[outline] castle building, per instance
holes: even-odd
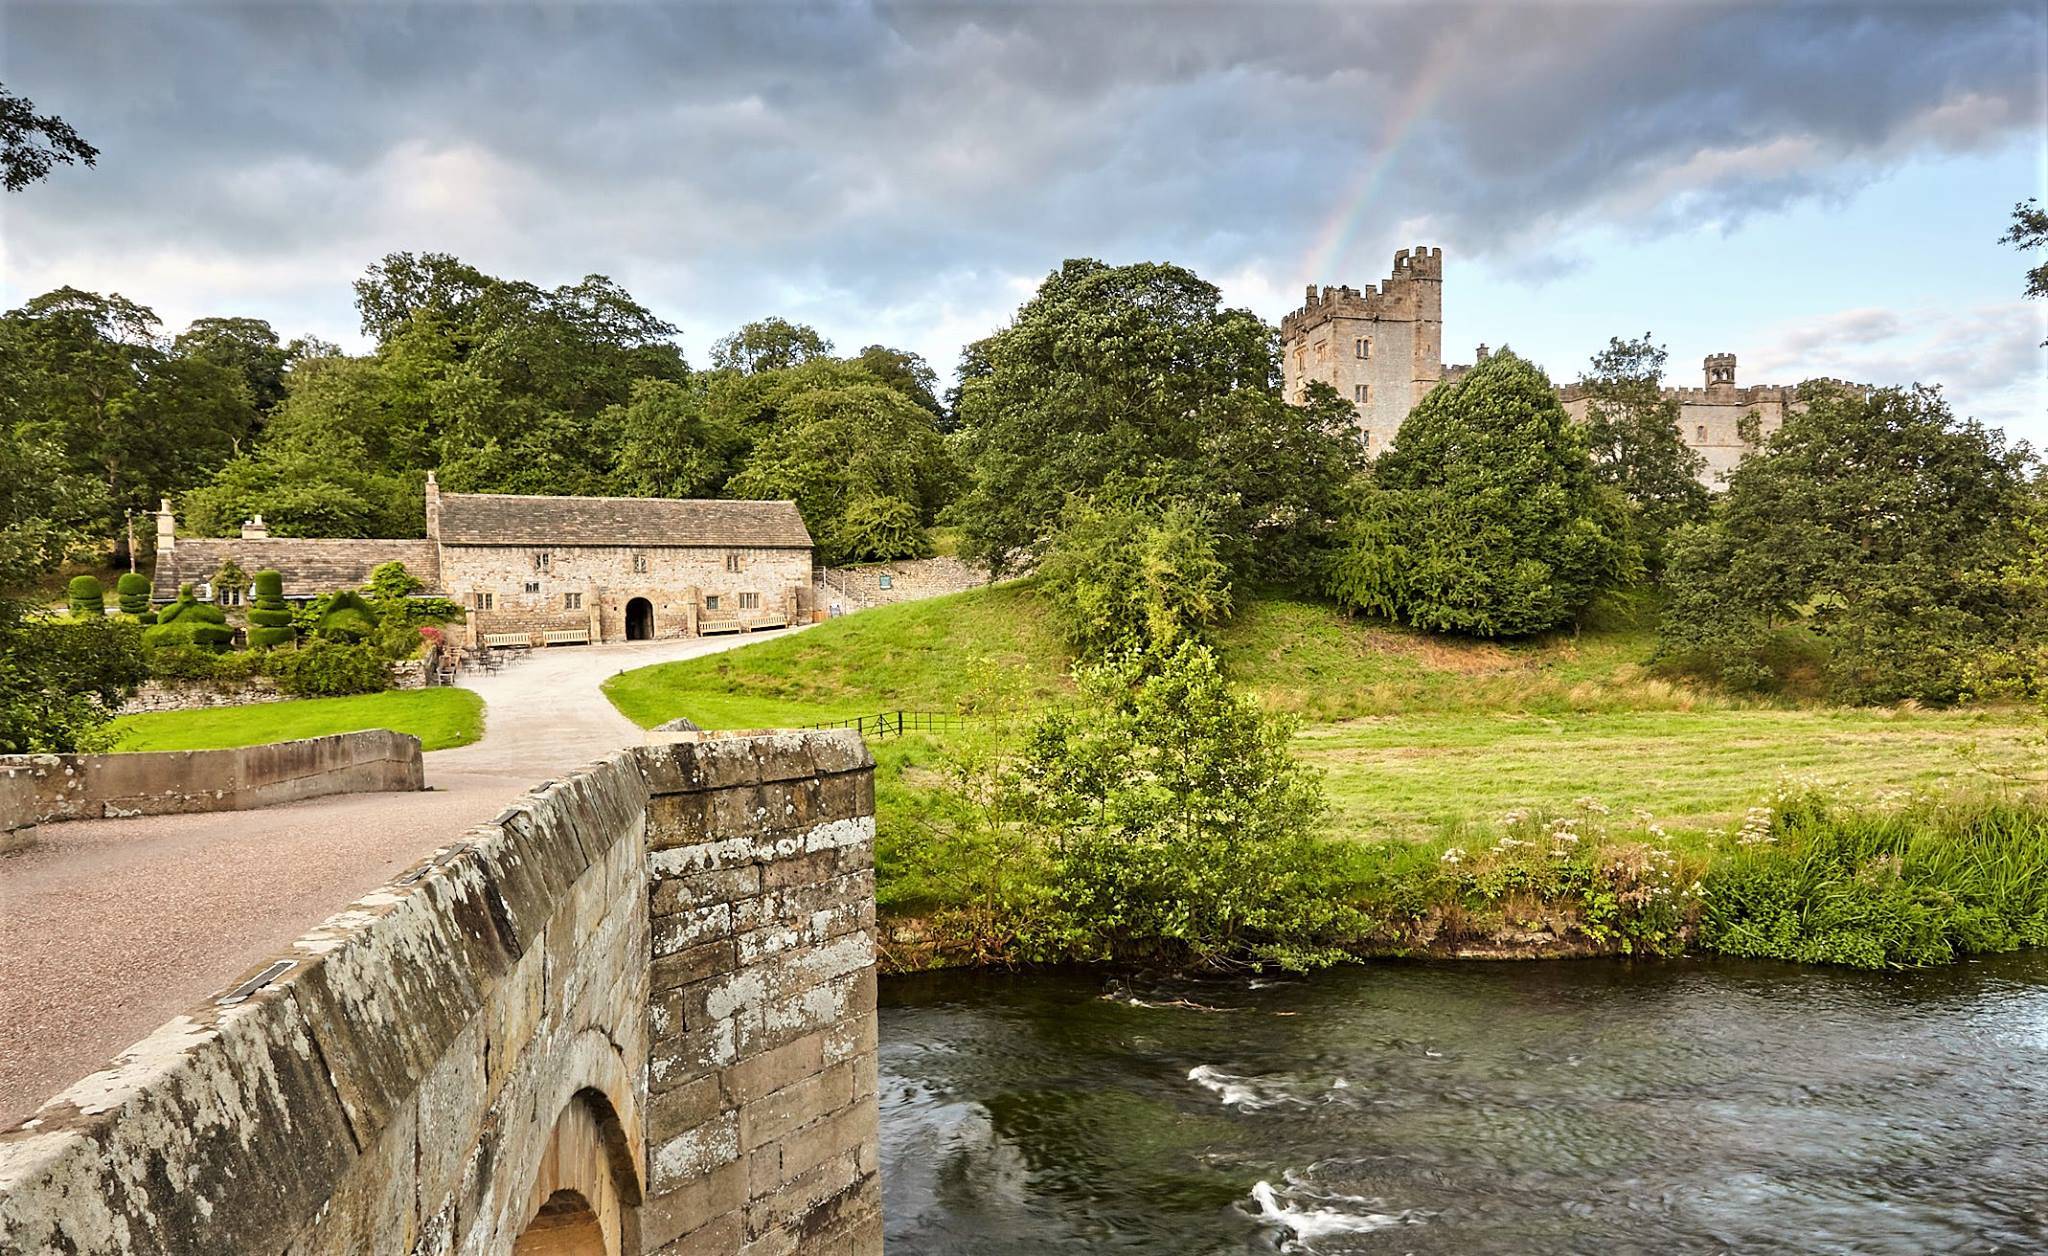
[[[426,539],[303,539],[270,537],[260,518],[248,521],[238,539],[179,539],[168,499],[160,510],[152,599],[168,603],[189,582],[209,597],[212,578],[230,560],[245,573],[274,568],[283,575],[285,597],[296,600],[363,586],[376,566],[397,560],[426,585],[422,592],[453,598],[467,608],[469,644],[522,639],[537,644],[672,638],[782,626],[810,617],[813,542],[793,501],[567,497],[441,493],[431,472],[425,491]]]
[[[1284,397],[1300,404],[1311,381],[1326,382],[1354,404],[1362,442],[1375,454],[1391,445],[1405,416],[1437,383],[1459,378],[1469,367],[1441,363],[1442,249],[1420,246],[1395,253],[1391,276],[1376,288],[1308,287],[1306,304],[1281,320]],[[1740,421],[1754,411],[1761,436],[1775,432],[1799,405],[1795,385],[1736,386],[1736,355],[1718,352],[1705,358],[1703,388],[1665,388],[1664,397],[1678,401],[1680,439],[1706,459],[1700,480],[1715,488],[1752,448],[1741,436]],[[1558,389],[1568,415],[1583,422],[1590,400],[1583,386],[1573,382]],[[1871,386],[1829,381],[1866,392]],[[1477,359],[1483,361],[1489,350],[1482,344]]]
[[[1326,382],[1355,406],[1362,441],[1373,454],[1389,445],[1407,413],[1445,376],[1442,361],[1442,249],[1420,247],[1396,252],[1391,276],[1376,288],[1308,287],[1305,306],[1282,319],[1283,396],[1298,404],[1305,400],[1309,382]]]

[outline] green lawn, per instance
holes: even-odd
[[[1732,823],[1785,776],[1799,775],[1861,794],[1903,789],[1973,773],[1968,752],[1991,764],[2014,764],[2039,753],[2036,717],[2010,708],[1876,711],[1749,703],[1651,674],[1645,665],[1655,640],[1644,630],[1561,635],[1508,645],[1442,639],[1343,618],[1322,604],[1252,595],[1217,636],[1229,673],[1270,708],[1300,716],[1302,754],[1326,772],[1335,829],[1363,837],[1421,837],[1464,822],[1490,822],[1516,806],[1560,811],[1591,795],[1621,814],[1644,807],[1674,830]],[[791,726],[893,709],[981,712],[1026,709],[1070,695],[1066,654],[1041,621],[1028,582],[864,612],[756,647],[624,673],[605,685],[616,706],[644,726],[683,714],[712,728]],[[878,743],[878,800],[885,823],[938,773],[943,746],[929,738]]]
[[[299,700],[202,710],[145,713],[121,717],[113,723],[118,751],[159,751],[229,748],[369,729],[387,729],[420,737],[424,750],[443,749],[473,743],[483,734],[483,700],[472,691],[453,687],[333,698]]]
[[[2038,725],[2011,710],[1926,711],[1730,709],[1717,711],[1532,714],[1414,714],[1304,727],[1299,744],[1307,760],[1325,770],[1334,823],[1341,831],[1365,837],[1418,837],[1473,821],[1488,822],[1519,806],[1566,812],[1579,798],[1594,797],[1620,817],[1642,808],[1672,830],[1728,826],[1785,778],[1803,778],[1858,799],[1976,775],[1978,763],[2010,768],[2040,754]]]
[[[1044,626],[1027,587],[1006,585],[922,601],[876,608],[743,649],[628,671],[604,682],[606,695],[627,718],[649,727],[680,715],[713,729],[788,726],[832,720],[885,708],[953,712],[1041,705],[1071,694],[1064,649]]]

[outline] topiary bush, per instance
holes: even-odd
[[[72,578],[68,584],[67,591],[70,614],[75,618],[86,619],[103,617],[106,610],[103,585],[92,575],[81,575]]]
[[[378,618],[374,609],[360,594],[351,591],[338,593],[329,598],[317,622],[315,634],[325,639],[348,642],[360,642],[374,635],[378,626]]]
[[[161,612],[156,625],[143,632],[143,644],[150,649],[184,645],[218,651],[232,644],[234,630],[227,625],[225,615],[218,607],[197,601],[192,592],[192,586],[188,584],[180,587],[179,598]]]
[[[255,604],[247,614],[252,625],[247,636],[251,649],[266,649],[292,644],[297,638],[292,626],[294,616],[282,596],[282,575],[273,569],[256,572],[253,582]]]
[[[281,692],[298,697],[322,697],[381,692],[391,687],[391,664],[376,647],[315,638],[294,650],[278,651],[269,656],[271,672]]]
[[[128,572],[119,577],[116,587],[120,612],[140,619],[151,614],[150,605],[151,583],[149,579],[135,572]]]

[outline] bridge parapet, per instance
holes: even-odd
[[[620,752],[541,788],[332,919],[200,1009],[179,1017],[0,1137],[0,1251],[496,1253],[544,1241],[552,1251],[678,1252],[732,1233],[779,1252],[880,1251],[875,1129],[871,760],[854,734],[815,733],[706,739]]]

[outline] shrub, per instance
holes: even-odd
[[[1640,548],[1630,536],[1629,507],[1620,493],[1597,483],[1583,430],[1570,421],[1543,371],[1505,350],[1429,393],[1403,422],[1393,448],[1374,463],[1373,476],[1338,529],[1338,547],[1327,559],[1323,586],[1339,603],[1428,630],[1488,637],[1526,636],[1559,626],[1581,614],[1603,591],[1627,585],[1641,574]]]
[[[1897,808],[1847,807],[1809,792],[1754,810],[1730,853],[1706,877],[1700,942],[1707,949],[1734,955],[1882,969],[1944,963],[1965,955],[2048,945],[2048,813],[2006,798],[1919,799]]]
[[[1043,719],[1027,744],[1020,776],[1019,815],[1049,853],[1055,912],[1053,946],[1078,960],[1160,954],[1206,967],[1236,959],[1270,960],[1292,967],[1331,962],[1363,926],[1323,875],[1337,845],[1316,835],[1326,809],[1319,778],[1292,758],[1290,722],[1265,716],[1253,700],[1230,693],[1209,648],[1185,641],[1164,658],[1127,654],[1098,665],[1076,667],[1076,678],[1091,707],[1075,714],[1057,713]]]
[[[271,670],[281,692],[297,697],[337,696],[381,692],[391,687],[391,663],[374,646],[344,643],[328,639],[313,639],[294,650],[278,651],[269,656]]]
[[[1040,585],[1056,631],[1080,656],[1093,658],[1120,651],[1157,651],[1160,657],[1228,615],[1231,605],[1230,579],[1207,519],[1185,502],[1114,501],[1100,504],[1075,498],[1070,500],[1040,568]]]
[[[168,646],[190,645],[213,650],[224,649],[233,642],[233,630],[227,626],[224,613],[216,606],[198,601],[193,597],[191,584],[181,586],[179,598],[160,613],[157,625],[143,630],[142,641],[147,648],[156,649]]]
[[[67,592],[69,611],[74,618],[85,619],[103,617],[106,611],[103,585],[92,575],[79,575],[68,581]]]
[[[378,615],[363,595],[346,590],[328,598],[320,614],[315,631],[316,635],[331,640],[350,642],[360,642],[374,635],[378,626]]]
[[[275,569],[257,572],[253,581],[255,604],[248,613],[252,626],[247,636],[252,649],[267,649],[292,643],[296,636],[292,626],[293,614],[282,596],[282,576]]]
[[[115,706],[147,676],[136,625],[105,617],[79,620],[21,618],[17,603],[0,603],[0,753],[56,753],[105,748],[105,727]]]
[[[140,619],[150,613],[150,596],[152,588],[150,580],[136,572],[129,572],[120,576],[116,586],[120,612]]]

